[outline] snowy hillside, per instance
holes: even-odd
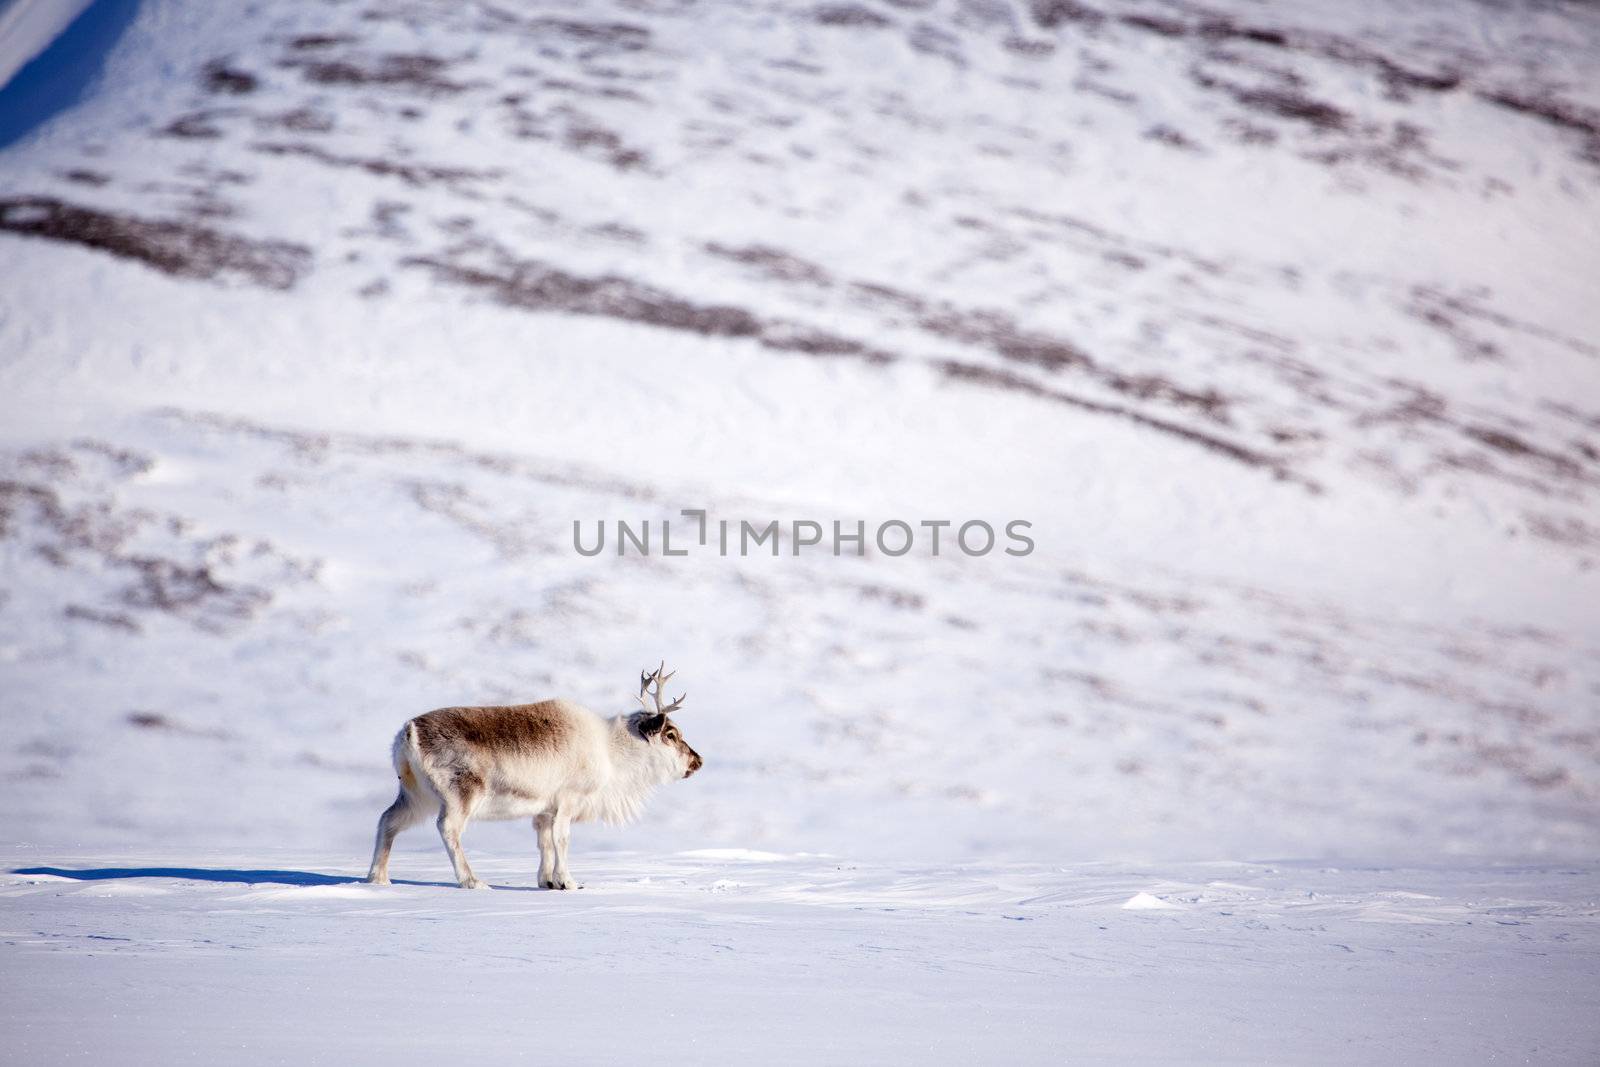
[[[1365,1037],[1403,1060],[1533,1052],[1530,1034],[1560,1032],[1555,1059],[1600,1046],[1563,1006],[1596,983],[1594,873],[1600,817],[1600,10],[1586,3],[908,0],[849,3],[207,3],[143,0],[83,100],[0,151],[0,795],[8,862],[8,940],[120,913],[150,945],[188,909],[292,911],[413,914],[341,879],[364,870],[373,822],[394,791],[387,744],[403,719],[434,706],[570,696],[609,713],[627,708],[639,667],[667,658],[690,694],[681,722],[707,770],[662,792],[639,826],[578,832],[573,866],[613,903],[568,903],[588,926],[628,910],[716,910],[718,885],[757,886],[753,908],[715,920],[782,926],[757,959],[782,959],[826,909],[907,908],[959,980],[990,972],[978,945],[1026,901],[1055,902],[1022,939],[1045,974],[1109,915],[1247,951],[1216,908],[1262,923],[1286,968],[1321,957],[1277,938],[1301,921],[1295,895],[1342,893],[1338,922],[1367,923],[1392,892],[1443,900],[1405,923],[1456,925],[1441,955],[1488,953],[1563,1025],[1526,1016],[1502,1041],[1388,1046],[1404,1017],[1376,1018]],[[779,556],[579,554],[573,521],[688,526],[681,509],[783,527]],[[869,533],[884,521],[1030,522],[1031,555],[881,552]],[[533,885],[529,828],[475,824],[467,847],[500,885]],[[1524,947],[1483,933],[1496,908],[1526,908],[1569,970],[1516,969]],[[264,870],[299,872],[256,891],[139,875],[79,883],[82,869]],[[1198,863],[1249,864],[1290,856],[1267,898],[1218,901]],[[867,525],[866,555],[795,549],[794,521]],[[437,881],[445,866],[434,834],[402,836],[395,876]],[[426,917],[479,923],[525,903],[445,903],[412,887]],[[1163,965],[1141,927],[1114,927],[1111,956],[1136,969]],[[1135,893],[1201,906],[1206,919],[1121,914]],[[652,896],[651,872],[687,866],[695,904]],[[1233,1027],[1212,1058],[1289,1057]],[[1084,990],[1012,975],[1016,1005]],[[983,890],[915,888],[953,862]],[[1355,1009],[1300,1050],[1327,1061]],[[36,3],[27,24],[65,22],[77,5]],[[1186,1059],[1159,1036],[1122,1054]],[[1055,1016],[1040,1034],[1080,1033],[1087,1013]],[[762,853],[782,858],[776,883],[746,869]],[[1271,968],[1237,975],[1237,990],[1270,987]],[[699,945],[707,930],[683,920],[671,936]],[[1175,971],[1146,995],[1185,988]]]

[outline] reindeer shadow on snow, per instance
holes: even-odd
[[[291,870],[173,867],[96,868],[73,869],[47,866],[14,869],[9,873],[22,876],[45,876],[81,881],[161,878],[178,880],[233,884],[270,884],[305,887],[363,884],[366,880],[360,877],[331,875],[315,872]],[[441,888],[448,887],[453,883],[432,881],[401,881],[397,884]]]

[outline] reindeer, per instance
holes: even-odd
[[[563,698],[516,706],[442,708],[414,717],[401,728],[392,745],[392,760],[400,784],[398,797],[379,819],[368,883],[389,884],[388,859],[397,834],[432,814],[462,888],[489,888],[474,874],[461,847],[460,837],[469,819],[532,818],[540,854],[538,882],[543,889],[579,889],[569,870],[567,857],[571,822],[597,820],[621,824],[637,817],[650,793],[660,784],[692,775],[704,764],[668,716],[682,706],[684,695],[663,706],[662,687],[676,672],[666,673],[664,661],[655,671],[642,671],[637,699],[644,710],[606,718]]]

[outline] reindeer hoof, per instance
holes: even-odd
[[[467,889],[487,889],[491,888],[488,883],[474,877],[460,883],[461,887]]]
[[[391,884],[389,877],[370,877],[365,880],[367,884],[379,886],[387,886]]]

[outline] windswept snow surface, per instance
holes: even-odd
[[[1600,1038],[1600,1018],[1574,1003],[1597,979],[1593,872],[1559,868],[1344,868],[1278,863],[919,866],[863,864],[832,857],[614,853],[585,864],[583,892],[535,891],[524,857],[475,860],[495,892],[454,891],[441,853],[396,854],[396,886],[366,887],[311,852],[256,850],[214,852],[124,851],[109,869],[105,853],[9,851],[0,892],[5,923],[7,1051],[18,1062],[431,1062],[464,1054],[500,1062],[556,1056],[579,1063],[929,1063],[1193,1062],[1344,1063],[1589,1062]],[[1162,907],[1132,912],[1121,902],[1135,891]]]
[[[228,4],[143,0],[88,97],[0,152],[0,810],[11,848],[6,875],[0,1013],[11,1048],[51,1061],[125,1048],[132,1059],[388,1062],[457,1049],[610,1063],[652,1057],[870,1060],[1593,1061],[1600,745],[1600,8],[1584,3],[882,2]],[[577,831],[578,894],[353,886],[392,783],[386,746],[404,718],[433,706],[570,696],[609,713],[630,707],[633,672],[666,657],[690,694],[681,722],[707,769],[662,791],[639,826]],[[1032,555],[961,555],[794,552],[794,521],[1028,520]],[[660,524],[685,508],[785,527],[777,555],[661,557]],[[531,830],[475,824],[467,848],[499,886],[531,884]],[[579,556],[572,525],[652,521],[655,554]],[[440,882],[443,851],[424,828],[402,836],[396,875]]]

